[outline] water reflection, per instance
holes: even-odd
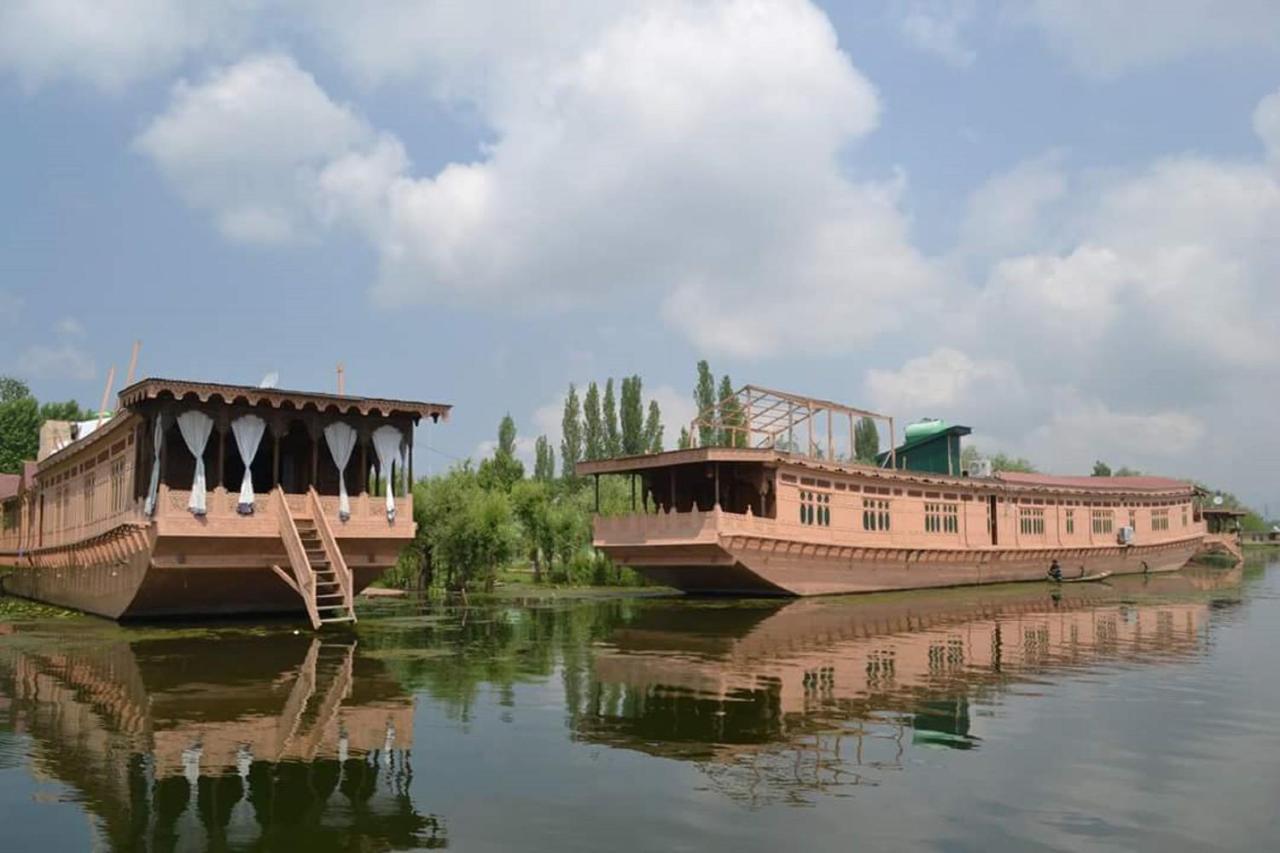
[[[1057,590],[1033,585],[769,603],[648,608],[615,632],[593,657],[594,702],[576,721],[577,735],[592,742],[695,762],[715,789],[756,806],[775,801],[807,803],[818,793],[840,793],[846,786],[878,784],[887,772],[903,769],[907,746],[968,750],[979,746],[993,714],[977,710],[998,703],[1005,692],[1033,688],[1038,681],[1109,666],[1153,666],[1189,659],[1204,650],[1212,601],[1198,592],[1238,590],[1242,572],[1190,570],[1175,576],[1125,578],[1108,585],[1071,585]]]
[[[307,849],[400,849],[445,846],[443,821],[416,811],[410,795],[414,702],[379,662],[361,654],[355,641],[287,635],[267,637],[221,634],[217,637],[57,642],[45,637],[12,636],[0,651],[0,727],[27,738],[33,770],[69,785],[113,848],[154,850],[296,846]]]

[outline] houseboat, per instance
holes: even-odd
[[[121,390],[115,412],[82,424],[45,424],[39,459],[0,481],[0,566],[5,592],[116,619],[305,613],[315,627],[327,622],[354,621],[353,597],[393,564],[415,533],[411,492],[414,430],[424,418],[436,423],[449,415],[449,405],[166,379],[144,379]]]
[[[961,471],[961,438],[971,430],[934,421],[908,426],[905,442],[872,460],[855,461],[858,423],[884,423],[894,435],[893,420],[886,415],[751,385],[698,416],[690,426],[691,448],[578,464],[578,474],[598,477],[617,474],[630,477],[632,513],[594,518],[594,545],[617,562],[633,567],[652,581],[693,593],[799,596],[1043,580],[1052,569],[1065,579],[1090,575],[1169,572],[1181,568],[1203,545],[1207,531],[1199,510],[1200,493],[1192,483],[1159,477],[1078,477],[992,471],[980,463]]]

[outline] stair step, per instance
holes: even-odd
[[[323,619],[318,620],[323,624],[342,622],[352,622],[356,621],[355,616],[347,616],[333,618]]]
[[[316,597],[317,602],[328,599],[338,599],[340,600],[345,598],[345,595],[341,592],[336,593],[332,593],[318,594]]]

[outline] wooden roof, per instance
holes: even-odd
[[[1190,494],[1195,488],[1192,483],[1161,477],[1058,477],[1049,475],[1001,473],[992,478],[968,478],[907,469],[893,469],[837,460],[825,460],[763,448],[700,447],[658,453],[578,463],[575,470],[579,475],[622,474],[680,465],[710,462],[754,462],[851,475],[896,482],[982,490],[1001,493],[1012,491],[1036,493],[1086,493],[1116,495]]]
[[[426,417],[436,421],[447,419],[452,406],[437,403],[319,393],[240,385],[154,378],[146,378],[121,390],[119,400],[121,407],[130,407],[146,401],[166,398],[180,400],[192,398],[204,403],[216,398],[226,403],[242,402],[251,406],[265,405],[275,409],[287,408],[298,410],[310,409],[319,412],[331,411],[340,414],[379,415],[383,416],[408,415],[418,419]]]

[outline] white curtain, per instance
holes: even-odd
[[[395,505],[392,472],[393,464],[398,461],[402,436],[400,431],[391,425],[384,425],[373,431],[372,438],[375,451],[378,459],[380,471],[386,482],[386,508],[388,520],[393,521],[395,517]]]
[[[195,470],[188,507],[194,515],[201,516],[206,513],[206,479],[203,455],[214,423],[210,417],[199,411],[191,410],[183,413],[176,418],[181,434],[188,449],[195,458]]]
[[[258,451],[266,426],[265,421],[256,415],[250,414],[241,417],[232,422],[231,426],[239,453],[245,469],[238,500],[237,511],[244,515],[253,514],[255,498],[251,467]]]
[[[357,440],[357,431],[345,422],[338,421],[325,426],[324,433],[331,456],[339,472],[339,518],[345,522],[350,518],[349,498],[345,482],[345,469],[349,462]]]
[[[144,512],[148,517],[155,513],[160,477],[160,467],[161,453],[164,431],[164,417],[157,413],[155,421],[153,447],[154,456],[148,492],[144,507]]]

